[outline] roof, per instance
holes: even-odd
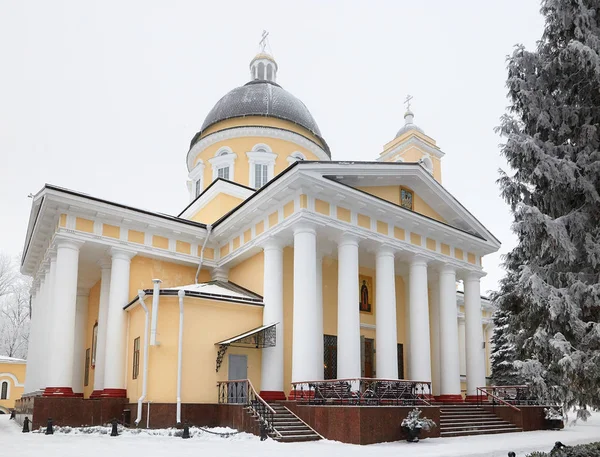
[[[241,340],[247,339],[247,338],[255,335],[259,333],[270,329],[276,326],[279,323],[274,323],[272,324],[264,325],[248,331],[239,335],[230,338],[219,342],[214,345],[231,345],[237,343],[242,344]],[[257,345],[254,341],[253,346]],[[269,347],[268,345],[264,347]]]
[[[232,282],[226,281],[211,281],[206,283],[192,284],[169,288],[160,289],[160,296],[177,296],[180,290],[184,290],[187,297],[201,298],[205,299],[263,306],[263,297]],[[133,305],[140,299],[137,295],[133,300],[123,308],[127,309]],[[153,295],[153,288],[144,290],[146,295]]]
[[[200,131],[193,137],[190,148],[199,140],[202,133],[211,126],[221,121],[233,118],[249,116],[258,116],[273,117],[294,123],[306,129],[316,136],[323,144],[324,151],[330,156],[330,150],[322,136],[317,123],[304,103],[274,82],[266,80],[255,80],[232,90],[220,99],[211,110],[206,117]]]
[[[26,363],[26,360],[24,359],[17,358],[5,356],[0,355],[0,363],[12,363],[17,364],[22,363]]]

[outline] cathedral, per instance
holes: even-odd
[[[188,200],[176,216],[152,212],[53,185],[45,185],[33,198],[22,261],[22,272],[32,277],[32,319],[24,398],[126,399],[141,408],[131,414],[138,424],[142,404],[171,404],[172,422],[181,422],[181,404],[217,404],[219,382],[247,379],[264,401],[295,400],[298,386],[331,379],[345,380],[376,379],[420,381],[428,386],[427,397],[443,403],[473,400],[489,374],[491,304],[481,296],[480,279],[484,276],[483,257],[498,250],[501,244],[442,184],[443,150],[415,122],[409,103],[400,128],[368,162],[348,162],[329,147],[308,107],[278,83],[278,63],[264,48],[250,61],[248,82],[224,95],[209,111],[186,154]]]

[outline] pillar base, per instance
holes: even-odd
[[[94,390],[90,395],[90,399],[100,398],[102,395],[103,390]]]
[[[291,390],[289,395],[288,396],[288,400],[298,401],[299,400],[307,400],[313,398],[314,398],[315,394],[314,390]]]
[[[100,395],[100,398],[125,398],[127,397],[127,393],[126,389],[109,389],[105,388]]]
[[[71,387],[46,387],[43,394],[44,397],[62,397],[66,398],[69,397],[76,397]]]
[[[481,396],[480,394],[479,399],[477,395],[466,395],[465,402],[469,402],[474,403],[478,402],[478,400],[484,401],[488,399],[487,398],[486,396]]]
[[[285,401],[286,399],[285,393],[282,391],[260,391],[259,395],[267,402],[272,401]]]
[[[444,394],[442,395],[436,396],[435,399],[437,402],[448,403],[452,403],[463,402],[464,400],[461,394]]]

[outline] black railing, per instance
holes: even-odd
[[[532,393],[528,385],[513,385],[511,386],[489,386],[477,388],[477,403],[480,405],[486,404],[494,407],[497,405],[504,406],[508,406],[512,409],[520,411],[516,406],[529,405],[539,405],[539,401]]]
[[[292,395],[296,401],[314,405],[324,404],[347,405],[369,405],[373,406],[386,405],[412,406],[417,405],[431,406],[428,400],[432,398],[431,391],[431,382],[426,382],[402,380],[366,378],[355,378],[351,379],[340,379],[298,382],[292,383]]]
[[[244,380],[222,381],[217,382],[218,388],[218,402],[221,404],[235,404],[244,405],[259,419],[261,428],[265,428],[268,433],[274,433],[281,436],[279,432],[273,427],[273,419],[276,411],[272,408],[266,402],[255,390],[250,380],[246,379]]]

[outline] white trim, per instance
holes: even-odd
[[[235,181],[234,172],[235,169],[234,164],[238,154],[233,153],[230,148],[226,147],[218,149],[217,154],[224,154],[222,155],[217,155],[208,161],[212,166],[213,177],[213,181],[218,178],[218,170],[227,167],[229,170],[229,175],[227,179],[231,181]]]
[[[376,330],[376,325],[374,324],[360,323],[360,328],[367,329]]]
[[[288,163],[292,164],[298,161],[304,161],[308,159],[306,157],[302,152],[298,151],[294,151],[293,153],[289,155],[286,159]]]
[[[208,147],[218,142],[241,137],[262,137],[280,139],[294,143],[314,154],[319,160],[328,161],[331,159],[324,149],[314,142],[303,136],[297,133],[281,129],[269,127],[237,127],[212,133],[203,138],[194,145],[189,151],[187,157],[187,162],[188,170],[191,170],[197,156]]]
[[[17,387],[24,387],[24,382],[23,384],[19,383],[17,378],[16,377],[16,376],[11,373],[6,372],[2,372],[1,374],[0,372],[0,379],[5,378],[10,378],[13,382],[16,388]],[[10,383],[9,386],[10,388]]]
[[[249,160],[249,177],[250,187],[256,188],[256,184],[255,165],[267,165],[267,182],[274,178],[274,168],[277,156],[278,155],[272,152],[255,151],[256,148],[260,148],[271,149],[266,145],[262,144],[254,145],[253,151],[245,152]]]
[[[224,194],[245,200],[255,193],[253,190],[226,181],[220,180],[215,183],[198,198],[194,202],[194,203],[185,210],[179,217],[189,219],[212,200],[219,194]]]
[[[192,171],[188,175],[191,182],[188,188],[190,195],[190,202],[194,199],[204,190],[204,186],[203,179],[205,169],[205,165],[201,159],[200,159]],[[198,193],[197,189],[197,185],[198,181],[200,184],[200,188]]]
[[[409,138],[401,142],[391,149],[380,156],[376,161],[385,161],[396,154],[401,154],[411,146],[416,146],[424,152],[426,152],[436,157],[441,159],[445,154],[442,150],[429,144],[422,139],[415,135],[411,135]]]

